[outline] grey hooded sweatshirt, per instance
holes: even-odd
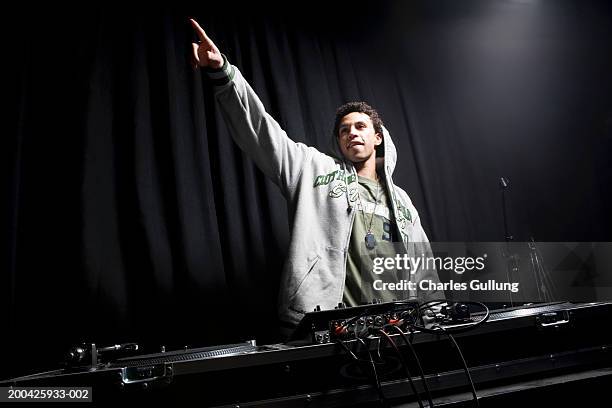
[[[292,141],[280,126],[266,111],[261,101],[236,67],[230,64],[225,57],[223,68],[206,71],[215,88],[215,96],[233,139],[255,162],[259,169],[279,187],[288,204],[291,239],[283,271],[279,299],[279,314],[282,322],[296,326],[306,313],[312,311],[318,304],[323,310],[332,309],[343,300],[346,272],[346,263],[351,232],[357,209],[357,175],[352,163],[344,159],[337,142],[333,142],[335,158],[314,148]],[[406,192],[393,184],[392,175],[396,165],[397,153],[389,132],[383,129],[384,160],[382,164],[386,186],[398,232],[409,254],[429,253],[428,239],[422,227],[418,213]],[[405,298],[425,301],[442,297],[440,292],[407,291]],[[439,282],[436,271],[420,269],[411,275],[412,281],[428,280]]]

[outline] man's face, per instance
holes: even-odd
[[[354,163],[358,163],[366,161],[373,155],[375,155],[375,146],[382,144],[382,135],[376,132],[369,115],[359,112],[351,112],[342,118],[339,125],[338,136],[338,142],[344,157]]]

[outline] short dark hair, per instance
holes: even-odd
[[[346,103],[341,106],[336,110],[336,114],[333,133],[338,138],[339,125],[343,117],[353,112],[358,112],[366,114],[369,116],[373,124],[376,133],[383,133],[383,122],[379,115],[377,111],[365,102],[360,101],[358,102],[350,102]]]

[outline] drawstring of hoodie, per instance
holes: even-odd
[[[351,212],[353,207],[350,201],[349,193],[349,189],[347,181],[347,175],[348,171],[346,163],[346,159],[343,159],[342,161],[344,172],[343,181],[345,185],[345,195],[347,203],[347,212]]]

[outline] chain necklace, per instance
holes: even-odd
[[[376,239],[371,229],[377,206],[378,206],[380,185],[378,177],[376,178],[377,186],[375,197],[375,205],[373,211],[371,215],[369,224],[367,227],[365,238],[365,242],[366,248],[370,249],[370,250],[375,248],[377,244]],[[364,210],[364,206],[361,199],[361,194],[358,190],[358,195],[362,216],[365,222],[366,218]]]

